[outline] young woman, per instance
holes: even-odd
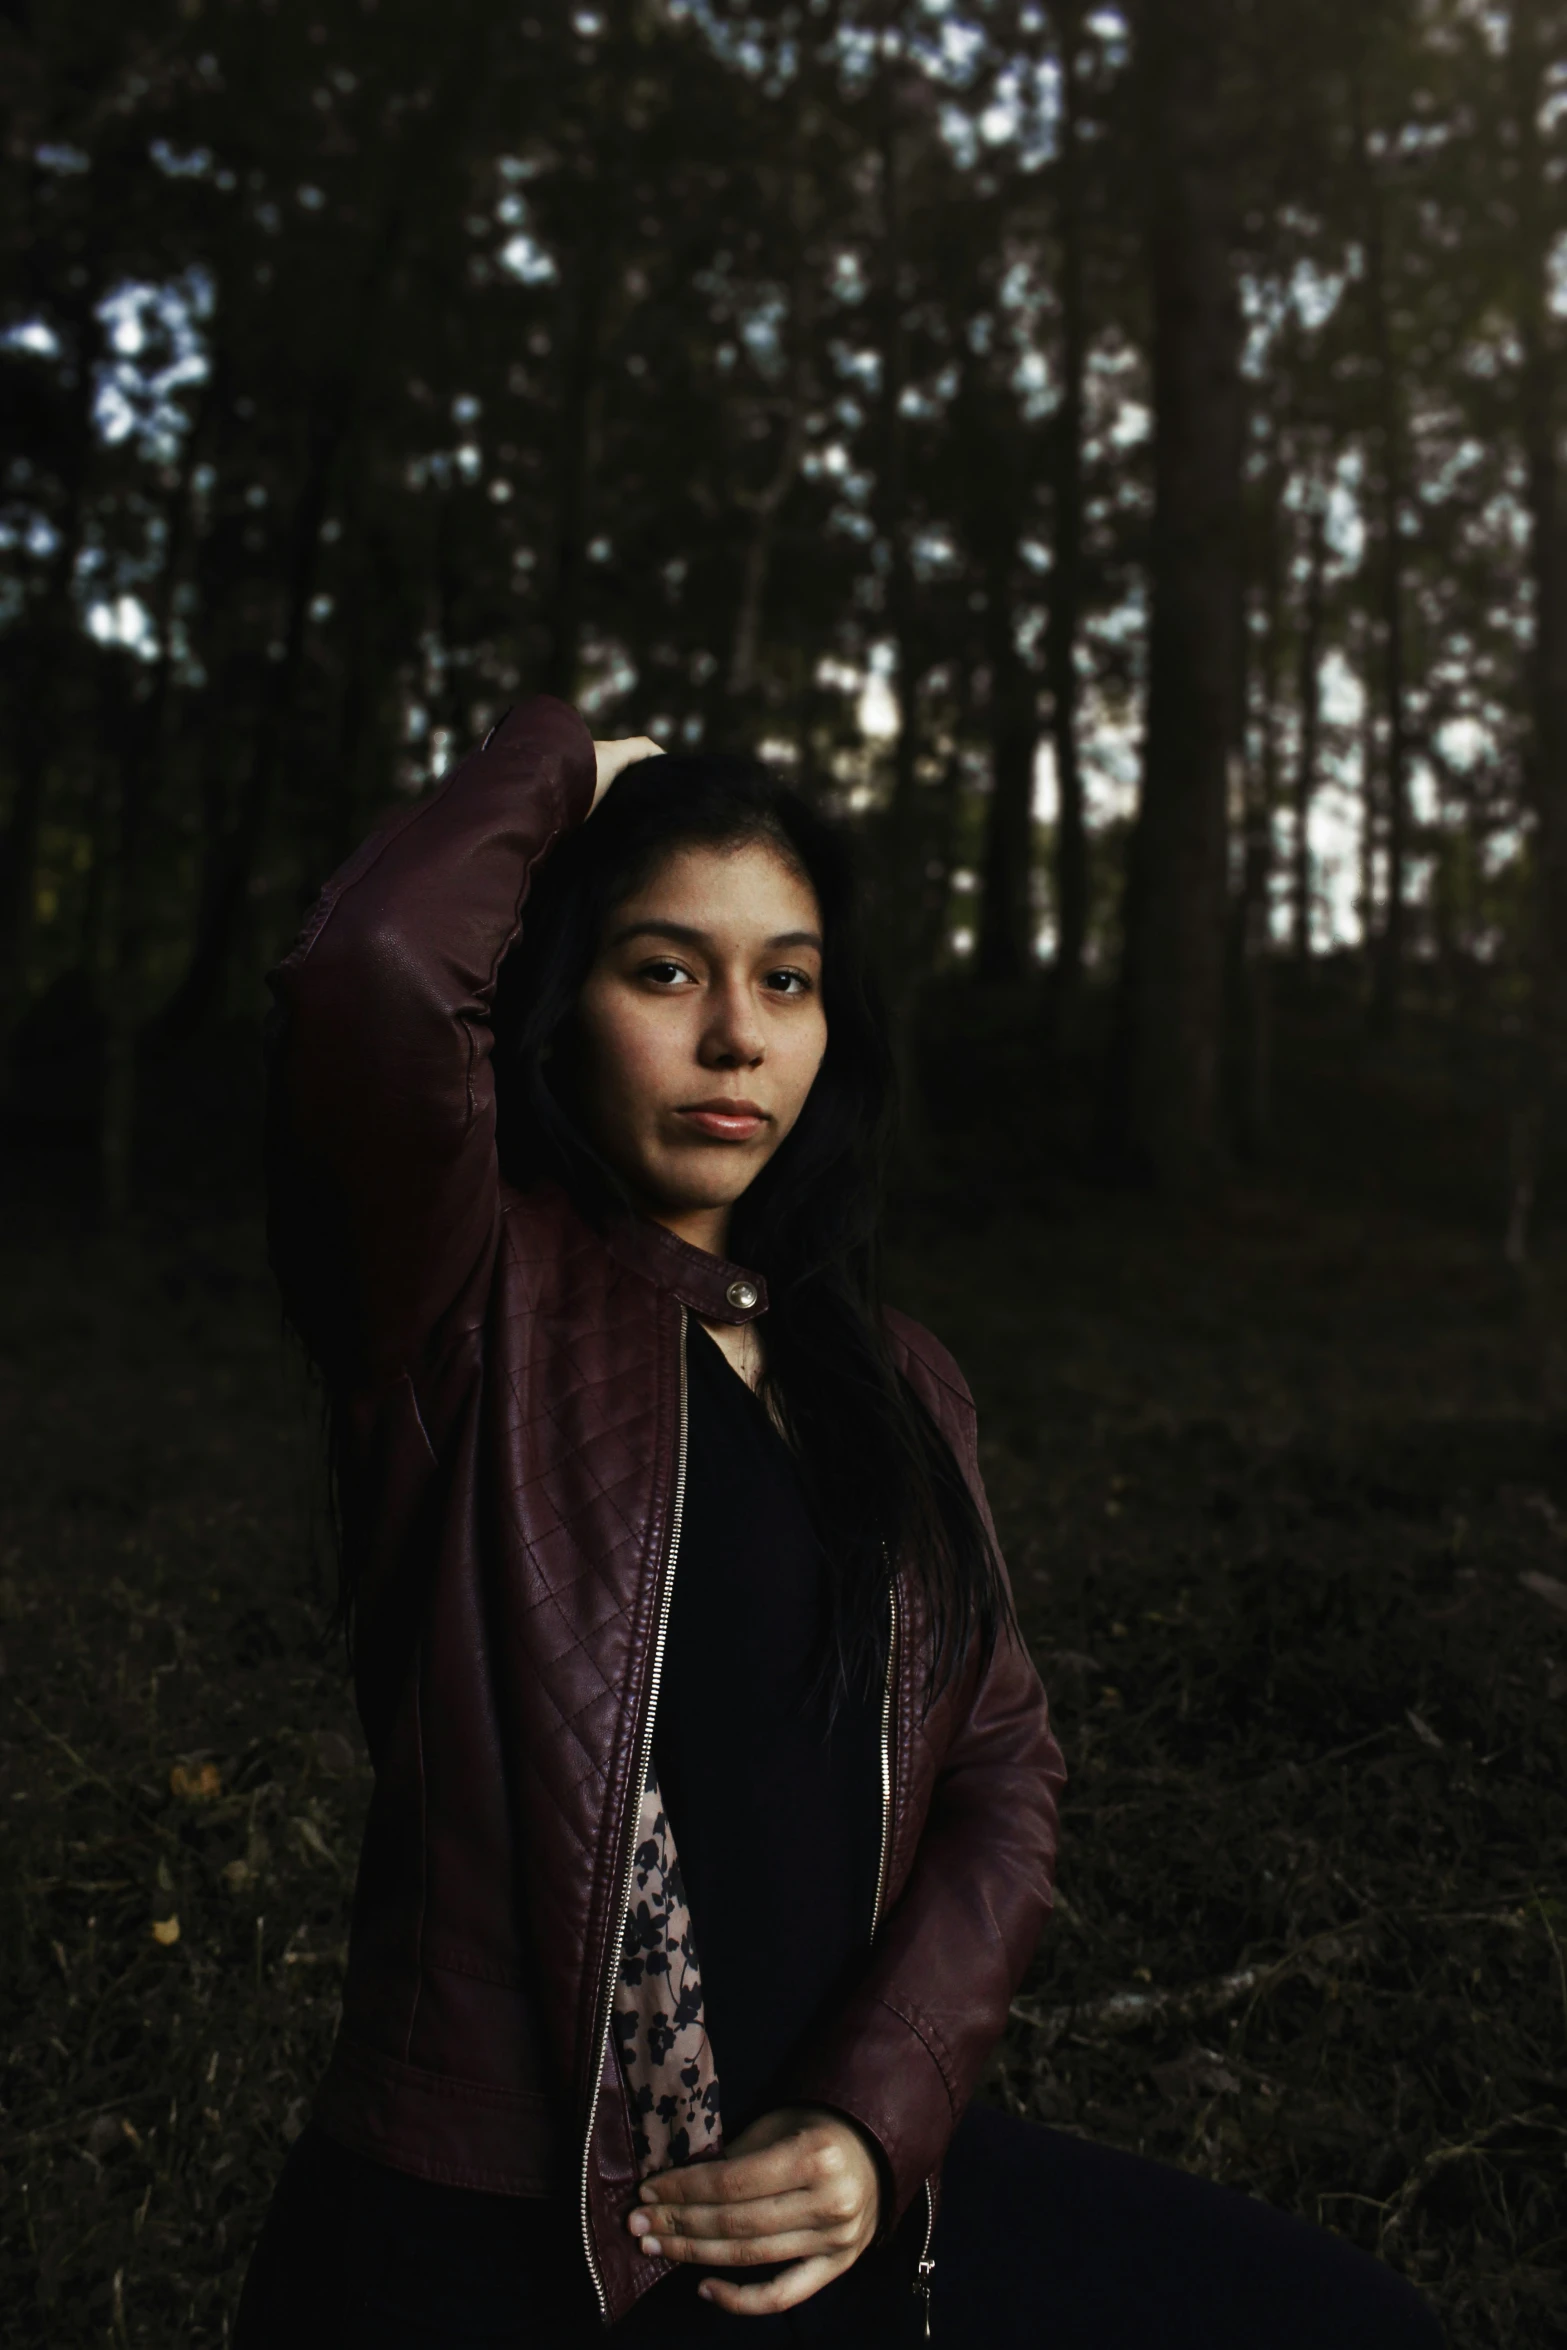
[[[595,745],[573,711],[543,698],[512,712],[434,797],[375,837],[333,880],[276,979],[269,1136],[272,1253],[290,1314],[328,1380],[358,1698],[375,1770],[339,2037],[311,2126],[291,2151],[245,2287],[239,2350],[451,2350],[787,2341],[869,2350],[931,2335],[952,2349],[1430,2350],[1437,2330],[1392,2272],[1239,2196],[968,2104],[1048,1912],[1062,1764],[1012,1609],[979,1476],[970,1395],[940,1344],[875,1298],[872,1242],[892,1091],[841,844],[804,803],[747,761],[654,757],[651,742]]]

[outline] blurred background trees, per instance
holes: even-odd
[[[888,987],[917,1079],[921,1007],[940,995],[945,1034],[1008,1029],[1010,1083],[1079,1097],[1084,1159],[1177,1190],[1271,1144],[1288,1038],[1321,1021],[1368,1066],[1449,1031],[1481,1036],[1505,1105],[1512,1250],[1524,1252],[1567,1040],[1567,497],[1560,461],[1567,298],[1567,7],[1554,0],[1125,0],[598,0],[596,5],[396,0],[19,0],[0,17],[6,112],[0,336],[0,1016],[11,1044],[13,1117],[89,1120],[111,1215],[131,1198],[138,1078],[259,1018],[262,972],[326,873],[386,807],[419,792],[517,696],[542,687],[577,700],[599,731],[758,748],[868,835]]]

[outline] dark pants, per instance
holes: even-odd
[[[976,2106],[957,2129],[946,2167],[930,2309],[934,2350],[1441,2350],[1440,2327],[1412,2289],[1391,2270],[1332,2236],[1226,2188]],[[655,2288],[609,2336],[599,2325],[572,2209],[430,2186],[351,2156],[312,2130],[290,2154],[245,2286],[234,2350],[587,2350],[607,2344],[673,2350],[720,2341],[739,2350],[812,2344],[819,2350],[897,2350],[924,2340],[924,2311],[910,2290],[924,2220],[918,2202],[893,2241],[794,2312],[759,2318],[731,2318],[696,2299],[690,2270]]]

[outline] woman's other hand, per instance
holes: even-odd
[[[595,809],[615,779],[629,766],[650,757],[663,756],[662,747],[648,737],[640,736],[594,743],[596,763],[596,788],[592,805]]]
[[[646,2251],[673,2261],[724,2269],[789,2262],[767,2282],[747,2284],[709,2277],[700,2288],[702,2296],[732,2314],[761,2314],[795,2307],[851,2267],[874,2238],[879,2218],[880,2175],[869,2141],[854,2124],[830,2110],[779,2109],[761,2118],[735,2140],[722,2158],[662,2174],[643,2184],[641,2204],[627,2223]]]

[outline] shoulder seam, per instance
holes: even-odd
[[[917,1362],[930,1377],[966,1409],[973,1410],[973,1400],[959,1370],[956,1383],[942,1365],[909,1339],[905,1331],[890,1330],[889,1334],[911,1360]],[[900,1319],[908,1329],[928,1340],[941,1356],[951,1361],[950,1351],[910,1317],[900,1314]]]

